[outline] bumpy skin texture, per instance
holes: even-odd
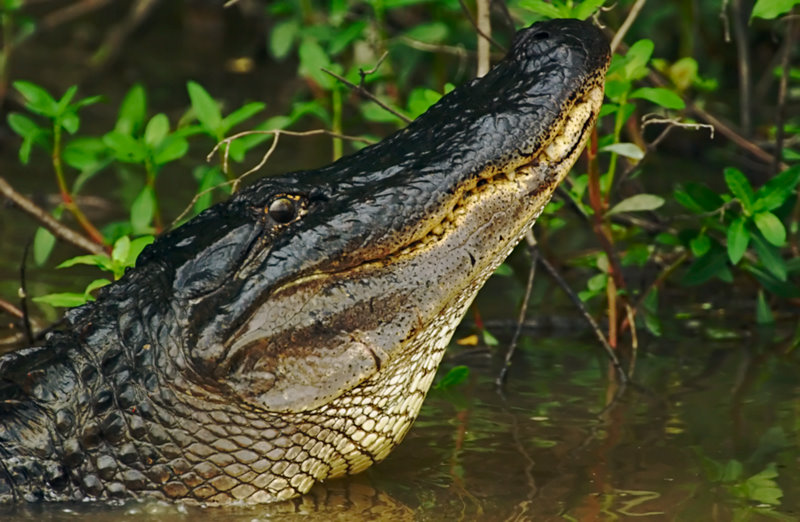
[[[210,503],[278,501],[305,493],[315,481],[359,471],[384,458],[404,437],[416,416],[451,334],[479,288],[529,227],[582,147],[595,114],[585,109],[563,152],[542,152],[563,126],[571,107],[594,88],[590,107],[596,112],[609,50],[598,29],[572,20],[539,23],[519,33],[508,56],[487,75],[455,90],[413,123],[378,144],[323,168],[259,181],[155,242],[121,280],[102,291],[96,302],[68,312],[64,329],[49,336],[45,344],[0,357],[0,501],[103,499],[148,496]],[[288,200],[289,216],[269,211],[275,199]]]

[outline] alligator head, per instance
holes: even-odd
[[[584,22],[566,20],[538,23],[518,33],[508,56],[486,75],[454,90],[412,124],[377,144],[323,168],[262,179],[155,242],[123,279],[102,292],[97,302],[69,313],[69,329],[50,338],[52,356],[19,356],[6,364],[5,376],[18,396],[33,397],[37,405],[6,412],[7,425],[0,429],[0,461],[4,461],[9,488],[27,498],[72,498],[147,495],[211,502],[281,500],[305,493],[315,481],[359,471],[382,459],[403,439],[417,414],[454,329],[481,286],[534,222],[584,147],[601,104],[609,49],[600,31]],[[51,441],[46,449],[27,449],[19,432]],[[24,485],[21,475],[42,477],[39,486]],[[50,421],[33,421],[39,408]],[[37,458],[41,469],[27,470]]]

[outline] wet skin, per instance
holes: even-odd
[[[0,502],[154,497],[207,503],[270,502],[302,495],[317,481],[360,471],[384,458],[404,438],[417,414],[450,337],[478,290],[529,228],[581,152],[599,111],[609,47],[599,30],[583,22],[564,20],[536,24],[518,33],[509,54],[485,76],[456,89],[410,125],[377,144],[320,169],[262,179],[157,240],[121,280],[101,291],[96,302],[67,312],[66,328],[49,336],[44,346],[25,349],[0,358]]]

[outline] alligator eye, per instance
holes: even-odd
[[[279,223],[287,223],[294,219],[296,212],[294,203],[291,199],[284,197],[276,199],[270,203],[268,210],[269,216],[275,221]]]

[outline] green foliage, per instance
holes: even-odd
[[[470,370],[469,366],[460,365],[452,367],[435,385],[433,389],[442,390],[447,390],[456,387],[465,381],[470,376]]]
[[[136,260],[145,247],[154,241],[154,236],[150,235],[136,238],[132,240],[127,235],[120,238],[114,243],[111,255],[82,255],[71,258],[58,265],[59,269],[71,267],[78,265],[87,265],[94,266],[106,272],[110,272],[115,280],[123,276],[126,269],[135,266]],[[98,278],[89,283],[82,293],[65,292],[61,293],[55,293],[34,297],[33,301],[59,307],[69,307],[78,306],[94,299],[92,292],[112,282],[105,278]]]
[[[800,165],[788,169],[774,177],[755,191],[746,177],[739,169],[727,168],[724,172],[724,180],[729,192],[718,194],[704,185],[688,184],[675,192],[675,199],[688,210],[698,215],[702,228],[694,237],[687,229],[686,237],[695,260],[684,278],[686,284],[700,284],[714,277],[727,281],[731,280],[730,266],[739,266],[755,275],[760,282],[769,281],[764,287],[771,292],[780,287],[776,293],[782,297],[800,295],[800,289],[790,281],[787,260],[780,250],[787,244],[787,229],[779,215],[788,215],[788,208],[795,199],[794,191],[800,182]],[[699,248],[701,237],[704,248]]]
[[[757,0],[754,5],[751,15],[751,20],[754,18],[773,19],[784,14],[786,14],[796,5],[800,4],[800,0]]]

